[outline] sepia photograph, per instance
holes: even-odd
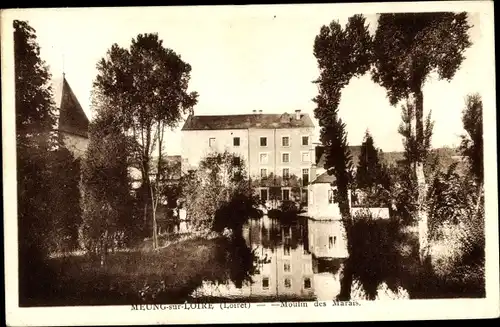
[[[442,1],[414,3],[330,4],[13,9],[2,11],[2,120],[5,278],[7,324],[12,326],[242,322],[339,321],[499,317],[499,292],[495,75],[492,1]]]

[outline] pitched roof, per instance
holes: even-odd
[[[187,119],[182,129],[183,131],[190,130],[209,130],[238,129],[261,128],[263,129],[286,128],[315,127],[310,117],[307,113],[300,113],[300,119],[296,119],[294,113],[272,114],[254,113],[256,114],[226,115],[204,115],[196,116],[190,115]]]
[[[324,168],[325,167],[326,159],[325,147],[323,146],[317,146],[316,149],[316,166],[320,168]],[[359,157],[361,153],[361,146],[348,146],[349,149],[351,153],[352,157],[353,166],[356,167],[359,161]]]
[[[336,179],[334,175],[331,175],[326,171],[314,179],[311,183],[311,184],[315,184],[324,183],[331,184],[336,181]]]
[[[62,78],[53,82],[53,91],[56,105],[59,110],[59,119],[58,130],[81,136],[88,138],[89,120],[86,115],[77,98],[71,88],[65,77]]]

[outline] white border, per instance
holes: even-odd
[[[336,307],[320,308],[311,305],[307,308],[279,308],[268,305],[259,307],[254,304],[245,309],[220,310],[220,308],[191,311],[184,310],[170,311],[132,311],[130,306],[19,308],[17,302],[18,285],[17,280],[17,222],[15,139],[15,130],[12,37],[12,20],[20,15],[38,15],[54,10],[78,11],[83,10],[107,11],[111,15],[131,14],[136,15],[147,15],[148,10],[158,10],[158,7],[146,8],[41,9],[14,9],[1,11],[2,35],[2,117],[3,133],[2,137],[4,196],[4,247],[5,261],[6,323],[11,326],[96,325],[185,324],[210,323],[305,322],[396,320],[410,320],[477,318],[499,317],[498,221],[497,192],[496,116],[494,62],[493,1],[441,1],[431,2],[332,4],[282,5],[195,7],[172,7],[168,9],[179,12],[188,11],[201,19],[217,11],[224,15],[239,15],[250,11],[255,14],[269,14],[277,10],[300,11],[303,16],[313,15],[317,11],[330,10],[338,14],[393,12],[465,11],[481,13],[481,32],[491,47],[484,55],[484,64],[491,66],[491,76],[483,82],[490,87],[489,93],[482,94],[484,106],[484,138],[486,233],[486,299],[423,300],[363,302],[357,307]],[[138,14],[139,9],[144,13]]]

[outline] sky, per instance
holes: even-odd
[[[129,48],[132,39],[141,33],[158,33],[165,46],[172,49],[193,67],[189,90],[199,92],[198,104],[194,108],[195,114],[243,114],[258,110],[268,113],[294,112],[297,108],[313,116],[314,104],[311,100],[317,95],[317,86],[311,82],[318,77],[317,63],[313,53],[314,39],[322,26],[336,19],[343,25],[349,16],[360,11],[358,7],[342,5],[286,5],[282,6],[195,7],[96,9],[47,9],[20,11],[13,17],[25,20],[35,29],[42,56],[54,77],[61,77],[62,71],[90,119],[90,94],[93,80],[97,74],[96,65],[113,43]],[[486,65],[481,65],[485,53],[489,46],[482,37],[479,14],[470,14],[469,21],[472,26],[469,32],[473,44],[465,53],[465,60],[451,82],[441,81],[432,75],[423,88],[425,113],[432,109],[432,117],[435,122],[432,146],[437,147],[458,145],[463,131],[461,117],[465,95],[474,92],[484,93],[485,81],[494,71]],[[376,146],[385,151],[402,151],[401,137],[397,132],[401,119],[401,108],[389,105],[385,89],[371,81],[368,74],[352,80],[343,91],[339,109],[340,115],[347,125],[348,141],[351,145],[360,145],[367,128],[373,136]],[[166,150],[169,155],[181,154],[181,122],[178,128],[167,133],[168,140]],[[365,6],[363,12],[373,34],[377,23],[376,9]]]

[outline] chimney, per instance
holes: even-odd
[[[252,110],[252,113],[255,114],[257,113],[257,110]]]
[[[259,114],[262,114],[262,110],[259,110]]]
[[[302,110],[298,109],[296,110],[295,111],[295,116],[296,120],[300,120],[301,114],[300,116],[301,111]]]

